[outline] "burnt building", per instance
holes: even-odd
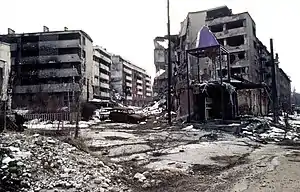
[[[180,100],[174,103],[175,107],[181,106],[182,115],[186,114],[186,110],[187,92],[181,89],[187,84],[187,76],[191,84],[215,81],[219,81],[221,76],[226,79],[229,73],[231,78],[230,84],[235,84],[237,96],[237,107],[236,111],[241,114],[266,114],[270,111],[271,79],[270,54],[267,49],[256,36],[256,24],[248,12],[234,14],[227,6],[223,6],[212,9],[188,13],[186,19],[182,22],[180,31],[176,39],[172,39],[172,57],[173,72],[172,76],[174,80],[172,85],[173,93]],[[208,52],[205,57],[198,58],[191,56],[186,57],[186,50],[194,49],[198,45],[200,32],[203,27],[207,27],[214,36],[223,49],[228,52],[228,56],[221,56],[221,63],[229,63],[230,70],[226,65],[221,66],[218,64],[214,65],[213,63],[220,63],[217,58],[213,58]],[[167,48],[161,45],[162,38],[155,38],[155,64],[157,69],[167,66]],[[161,85],[166,85],[166,75],[159,78],[160,81],[164,81],[164,83],[154,84],[153,90],[162,90]],[[193,100],[191,96],[191,105],[193,105]]]
[[[97,102],[103,104],[103,106],[107,106],[109,104],[110,100],[110,74],[112,61],[111,60],[111,55],[105,48],[98,46],[94,46],[93,63],[94,61],[93,80],[93,100],[91,101]]]
[[[291,110],[291,81],[288,75],[280,68],[278,68],[277,73],[277,82],[278,100],[278,105],[279,109],[285,112],[290,112]]]
[[[83,31],[79,30],[68,30],[66,27],[64,31],[51,31],[45,26],[43,32],[29,33],[21,33],[17,34],[13,30],[9,29],[8,34],[0,36],[0,41],[6,42],[10,44],[12,68],[12,104],[13,108],[28,108],[43,111],[51,111],[63,107],[70,107],[75,106],[79,99],[84,102],[93,98],[93,47],[91,37]]]
[[[112,55],[111,80],[111,84],[112,88],[119,97],[123,104],[130,106],[137,106],[141,107],[143,106],[152,100],[152,94],[151,77],[147,74],[146,70],[143,69],[133,64],[129,61],[125,59],[118,55]]]
[[[7,104],[7,108],[10,109],[11,107],[11,96],[10,92],[11,88],[9,85],[10,81],[11,61],[10,50],[10,45],[6,43],[2,42],[0,42],[0,91],[1,95],[0,96],[1,100],[1,104],[5,104],[2,102],[6,102]]]

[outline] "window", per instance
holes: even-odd
[[[245,43],[244,40],[244,36],[242,35],[238,35],[240,36],[228,37],[227,40],[227,45],[235,47],[235,46],[239,46],[244,44]]]
[[[239,20],[231,22],[230,22],[226,24],[226,28],[227,30],[243,27],[244,25],[244,20]]]
[[[223,24],[220,24],[211,26],[210,27],[211,32],[222,32],[223,30]]]
[[[82,57],[85,58],[86,58],[86,53],[83,49],[82,51]]]
[[[246,58],[246,54],[245,51],[240,51],[242,52],[238,52],[238,58],[241,60]]]
[[[82,37],[83,46],[84,45],[86,45],[86,41],[85,37]]]

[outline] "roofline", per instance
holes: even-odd
[[[2,41],[0,41],[0,45],[1,44],[5,45],[10,46],[10,44]]]
[[[92,38],[84,31],[82,30],[63,30],[59,31],[55,31],[41,32],[37,32],[23,33],[7,34],[0,34],[0,36],[14,36],[29,35],[33,35],[48,34],[63,33],[71,33],[78,32],[82,34],[86,37],[92,42],[93,42]]]
[[[97,50],[98,49],[102,51],[111,56],[112,56],[112,54],[106,50],[105,49],[105,48],[98,45],[96,45],[92,47],[94,48],[92,49]]]
[[[124,61],[125,61],[131,65],[132,65],[137,68],[141,70],[141,72],[142,70],[144,74],[150,76],[151,77],[147,72],[146,70],[134,64],[130,61],[123,58],[122,56],[118,55],[112,55],[112,57],[118,57],[122,59]]]
[[[286,78],[291,82],[291,81],[290,77],[286,74],[282,68],[279,68],[279,69]]]

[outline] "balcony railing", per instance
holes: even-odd
[[[126,100],[132,100],[132,96],[126,96]]]
[[[38,72],[38,76],[39,78],[43,78],[60,77],[74,77],[72,76],[76,77],[80,75],[79,74],[76,68],[68,68],[64,69],[49,69],[39,70]]]
[[[126,86],[128,87],[132,87],[132,83],[128,83],[127,81]]]
[[[100,73],[100,78],[107,80],[109,80],[109,75],[103,74],[105,73]]]
[[[147,82],[146,81],[146,86],[151,86],[151,83]]]
[[[151,93],[152,89],[148,87],[147,86],[146,91],[150,91]]]
[[[216,37],[216,38],[220,39],[218,38],[224,39],[222,38],[227,38],[233,36],[243,35],[246,34],[246,28],[244,27],[238,27],[240,28],[231,29],[220,32],[218,32],[214,33]]]
[[[102,92],[100,93],[101,97],[104,97],[109,98],[110,96],[111,95],[107,92]]]
[[[138,90],[139,89],[143,89],[143,87],[139,85],[137,85]]]
[[[143,84],[143,81],[141,80],[137,80],[137,83]]]
[[[146,93],[146,96],[151,97],[152,95],[152,93]]]
[[[61,84],[48,84],[34,85],[30,85],[16,86],[15,89],[15,93],[37,93],[41,92],[46,93],[50,93],[69,92],[76,91],[74,92],[80,91],[80,87],[78,83],[63,83]]]
[[[110,71],[109,67],[103,64],[100,64],[100,68],[101,68],[109,72],[110,72]]]
[[[124,68],[124,72],[130,75],[132,74],[132,70]]]
[[[136,93],[139,95],[143,95],[143,92],[139,91]]]
[[[82,60],[79,56],[78,54],[70,54],[66,55],[60,55],[42,56],[28,57],[24,57],[21,59],[21,63],[24,64],[35,64],[40,63],[44,64],[49,63],[60,63],[77,62],[81,62]]]
[[[132,77],[128,76],[127,75],[125,79],[131,81],[132,81]]]
[[[102,83],[101,81],[100,86],[100,87],[104,88],[109,89],[109,84],[107,83]]]

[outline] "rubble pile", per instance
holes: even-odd
[[[145,108],[138,112],[136,113],[142,113],[147,116],[152,115],[158,115],[162,113],[164,109],[166,101],[165,99],[162,99],[158,101],[155,101],[153,105]]]
[[[248,125],[242,128],[241,129],[241,134],[250,138],[254,140],[263,142],[272,141],[278,142],[284,140],[298,141],[300,137],[300,135],[297,130],[298,130],[296,126],[291,125],[287,127],[281,123],[279,124],[274,124],[271,120],[270,118],[252,118],[247,120],[243,125],[247,124]]]
[[[116,165],[106,166],[100,159],[89,154],[81,151],[71,145],[49,137],[41,136],[37,134],[31,136],[18,133],[3,133],[1,136],[0,155],[1,165],[0,172],[1,180],[0,191],[73,191],[124,191],[120,181],[114,181],[117,175],[123,172],[122,168]]]

